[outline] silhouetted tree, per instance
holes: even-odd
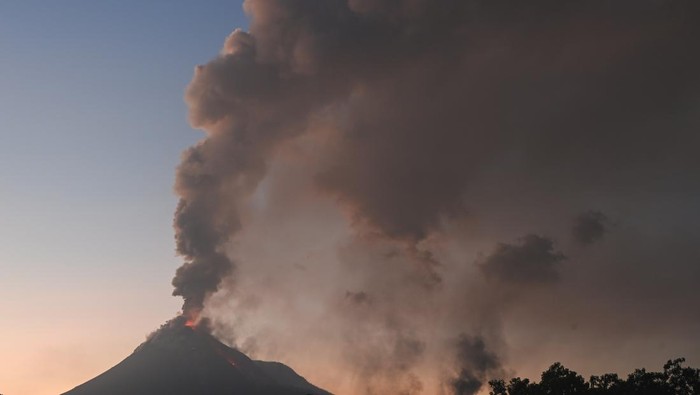
[[[604,374],[601,376],[591,376],[589,384],[590,384],[590,393],[598,395],[599,394],[614,394],[616,395],[624,393],[624,381],[620,379],[617,374]]]
[[[581,394],[590,395],[700,395],[700,369],[682,366],[686,359],[681,358],[669,361],[663,366],[663,372],[649,372],[644,369],[637,369],[624,380],[616,374],[606,374],[599,376],[592,376],[587,383],[579,374],[566,368],[560,363],[555,363],[542,373],[540,382],[538,383],[517,377],[512,379],[506,384],[504,380],[493,380],[489,382],[491,388],[490,395],[577,395]]]

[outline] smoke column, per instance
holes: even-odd
[[[251,18],[250,31],[234,30],[215,59],[197,68],[186,93],[191,125],[205,132],[204,140],[184,152],[174,187],[180,199],[174,221],[178,254],[185,260],[173,280],[174,294],[184,298],[183,314],[192,319],[208,313],[215,332],[253,353],[289,359],[316,372],[301,351],[317,350],[316,358],[355,378],[317,377],[320,386],[363,394],[475,393],[507,366],[511,321],[521,316],[520,335],[546,343],[535,328],[528,332],[526,321],[537,311],[538,323],[568,322],[572,309],[582,306],[582,322],[599,323],[590,336],[619,319],[629,325],[651,314],[644,299],[654,294],[679,307],[680,296],[700,299],[690,279],[697,278],[696,260],[699,215],[691,198],[700,192],[698,154],[700,59],[695,46],[700,33],[700,3],[693,1],[437,0],[245,0],[244,8]],[[692,327],[700,321],[667,308],[652,312]],[[673,282],[658,284],[663,263],[673,262]],[[595,313],[585,310],[594,295],[599,304]]]

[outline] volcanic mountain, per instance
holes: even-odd
[[[184,318],[175,318],[156,331],[129,356],[117,365],[91,380],[63,394],[68,395],[283,395],[331,395],[330,393],[314,386],[287,366],[277,362],[254,361],[242,353],[223,344],[206,331],[188,326]]]

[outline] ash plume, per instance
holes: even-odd
[[[192,126],[204,130],[204,139],[184,153],[174,187],[180,199],[174,222],[178,252],[185,261],[173,280],[174,294],[185,297],[184,315],[211,317],[214,333],[235,332],[235,342],[255,345],[257,355],[288,360],[312,373],[314,382],[340,393],[382,393],[398,388],[407,393],[430,393],[454,382],[442,380],[446,372],[463,372],[454,389],[468,394],[510,361],[527,365],[506,340],[548,343],[552,329],[567,335],[581,321],[583,348],[605,334],[612,346],[633,328],[650,327],[640,338],[696,327],[700,321],[675,306],[700,303],[696,284],[700,215],[695,198],[700,191],[700,161],[695,149],[700,143],[700,53],[695,49],[700,32],[700,3],[695,1],[449,0],[245,0],[244,8],[251,18],[249,31],[234,30],[215,59],[197,68],[186,93]],[[617,232],[608,232],[605,218],[591,212],[576,220],[575,241],[584,244],[607,238],[594,249],[574,249],[552,241],[571,240],[571,219],[582,207],[594,207],[625,220]],[[454,350],[452,340],[463,333],[479,334],[481,339],[467,336],[456,364],[444,361]],[[528,357],[546,359],[547,346]],[[680,325],[657,325],[656,315]],[[562,287],[536,286],[560,282]]]
[[[241,207],[265,175],[267,158],[278,143],[301,132],[311,107],[327,101],[322,87],[308,91],[319,82],[302,75],[286,75],[291,71],[283,64],[258,60],[256,42],[250,34],[237,30],[226,39],[222,54],[207,65],[197,67],[194,77],[186,93],[186,100],[190,108],[190,120],[193,126],[204,130],[208,135],[203,141],[186,151],[178,168],[175,189],[180,198],[174,222],[177,251],[187,262],[178,270],[173,280],[174,294],[184,297],[183,313],[198,316],[204,305],[205,299],[217,290],[221,282],[234,269],[234,263],[224,252],[226,245],[241,229]]]

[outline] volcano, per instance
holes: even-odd
[[[331,395],[330,393],[314,386],[283,363],[252,360],[242,353],[223,344],[206,331],[188,326],[181,317],[167,323],[154,333],[129,356],[117,365],[91,380],[63,394],[69,395],[240,395]]]

